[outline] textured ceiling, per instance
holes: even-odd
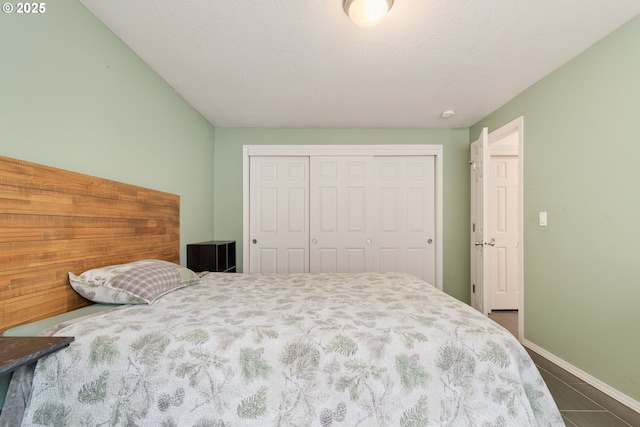
[[[212,124],[221,127],[469,127],[630,19],[640,13],[640,0],[397,0],[386,18],[375,28],[360,28],[345,16],[340,0],[79,0]],[[454,117],[443,119],[440,114],[449,108],[457,111]]]

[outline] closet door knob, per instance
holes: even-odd
[[[366,244],[371,244],[372,243],[372,239],[367,239],[366,242]]]
[[[253,239],[252,242],[253,244],[257,244],[257,239]]]
[[[318,240],[317,242],[317,239],[312,239],[312,244],[317,244]]]

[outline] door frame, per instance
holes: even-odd
[[[243,265],[249,266],[249,238],[250,200],[249,196],[250,164],[250,156],[310,156],[316,155],[329,156],[365,155],[380,156],[435,156],[435,199],[436,203],[435,210],[435,247],[436,283],[431,284],[443,291],[443,153],[443,144],[401,144],[397,145],[389,144],[383,145],[243,145],[243,238],[242,242],[243,250]]]

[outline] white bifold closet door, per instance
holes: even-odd
[[[435,242],[435,156],[324,156],[316,155],[311,157],[257,156],[250,158],[250,273],[337,272],[408,272],[435,284],[436,259]]]
[[[435,218],[435,163],[434,156],[418,156],[412,157],[391,156],[375,158],[376,179],[374,193],[375,231],[374,242],[376,271],[387,272],[407,272],[415,275],[432,284],[436,283]]]
[[[266,274],[279,273],[291,274],[309,272],[309,157],[263,157],[257,156],[250,159],[250,201],[251,206],[250,223],[250,261],[249,272]]]
[[[374,225],[374,168],[372,156],[312,156],[311,160],[310,215],[310,272],[357,272],[374,271],[374,253],[373,249]]]

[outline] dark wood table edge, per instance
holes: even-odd
[[[71,337],[38,336],[32,337],[10,337],[0,336],[0,375],[6,374],[12,372],[21,367],[29,364],[39,359],[55,352],[69,345],[75,339]]]

